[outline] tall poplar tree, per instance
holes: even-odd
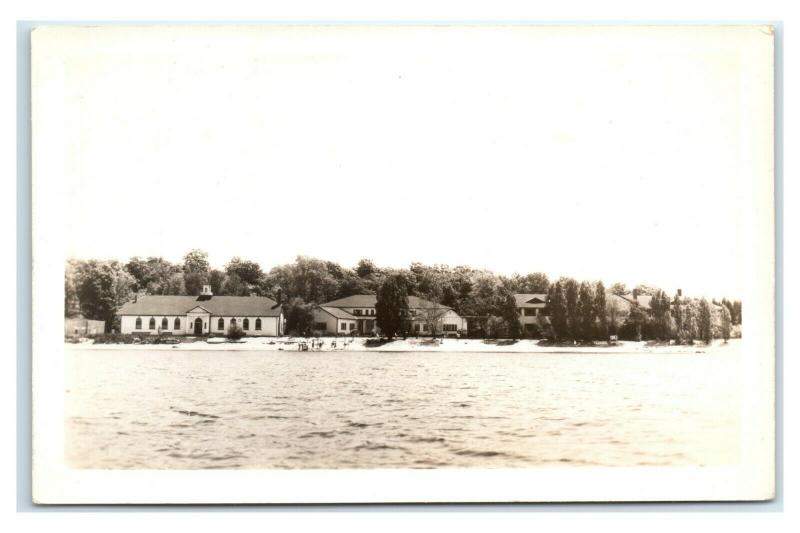
[[[399,333],[404,332],[409,313],[408,294],[405,279],[400,274],[394,274],[387,277],[380,286],[376,298],[376,325],[390,340]]]
[[[548,295],[548,306],[550,315],[550,319],[553,335],[556,341],[563,340],[567,335],[567,314],[566,301],[562,282],[558,281],[550,287]]]
[[[577,311],[578,293],[578,284],[573,278],[566,278],[563,283],[567,318],[567,337],[571,340],[576,340],[579,336],[579,319]]]
[[[588,282],[582,282],[579,287],[578,295],[578,299],[576,307],[576,312],[578,320],[578,326],[579,338],[583,341],[589,342],[593,340],[595,325],[595,319],[596,315],[595,310],[594,295]]]
[[[707,344],[711,342],[712,338],[711,309],[710,305],[706,299],[702,298],[699,305],[698,328],[698,337]]]
[[[608,323],[606,315],[606,290],[601,280],[595,283],[594,292],[594,310],[597,322],[596,331],[596,337],[602,340],[608,338]]]
[[[726,344],[730,338],[731,330],[731,317],[730,312],[726,306],[722,306],[721,311],[721,336]]]
[[[676,292],[670,309],[674,323],[674,335],[676,342],[681,342],[684,337],[685,321],[683,310],[683,304],[680,297]]]

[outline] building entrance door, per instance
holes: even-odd
[[[203,331],[203,323],[202,319],[198,317],[195,321],[194,324],[194,334],[198,336],[202,335]]]

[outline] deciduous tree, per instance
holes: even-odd
[[[111,328],[118,310],[131,296],[134,279],[118,261],[104,261],[91,260],[77,264],[75,275],[76,290],[82,314],[87,318],[105,321],[105,325],[107,332]]]
[[[516,306],[516,301],[513,294],[507,291],[504,298],[504,303],[502,307],[502,318],[506,326],[507,335],[512,339],[517,340],[521,335],[521,325],[518,310]]]
[[[670,303],[669,299],[665,292],[659,289],[651,296],[650,307],[652,315],[653,331],[656,338],[663,341],[669,340],[671,334]]]
[[[306,303],[300,298],[295,297],[284,303],[282,307],[286,323],[286,329],[290,334],[297,335],[309,335],[313,324],[313,311],[314,305]]]
[[[609,290],[613,294],[619,296],[624,296],[629,292],[625,284],[617,282],[612,284]]]
[[[637,342],[642,340],[642,327],[647,323],[648,316],[645,310],[640,307],[637,303],[633,303],[631,306],[627,321],[630,324],[635,328]]]
[[[243,283],[250,285],[258,285],[262,280],[263,273],[259,264],[253,261],[245,260],[238,257],[233,257],[225,267],[225,272],[229,275],[237,275]]]
[[[184,273],[184,278],[187,294],[192,295],[200,295],[203,285],[208,284],[210,267],[208,260],[208,254],[201,250],[195,249],[187,253],[184,257],[183,269]]]
[[[437,332],[441,330],[443,317],[447,312],[447,308],[435,300],[424,300],[420,305],[418,318],[421,319],[426,326],[428,331],[435,337]]]

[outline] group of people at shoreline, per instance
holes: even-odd
[[[325,339],[319,338],[311,338],[310,342],[305,339],[293,342],[296,342],[298,351],[322,351],[326,343]],[[344,350],[353,342],[351,339],[341,341],[341,349]],[[330,350],[335,350],[338,348],[337,339],[333,338],[330,342]]]

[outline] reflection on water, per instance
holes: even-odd
[[[71,349],[66,353],[66,456],[69,465],[85,468],[357,468],[506,467],[588,465],[706,465],[738,462],[739,453],[738,355],[732,350],[687,355],[619,354],[507,354],[368,353],[132,351]]]

